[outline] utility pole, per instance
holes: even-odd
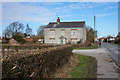
[[[94,44],[95,42],[95,15],[94,17]]]

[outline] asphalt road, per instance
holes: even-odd
[[[120,68],[120,45],[113,44],[109,43],[103,43],[101,44],[105,47],[109,54],[112,58],[117,64]]]

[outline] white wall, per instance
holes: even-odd
[[[75,34],[73,34],[74,31],[70,29],[72,28],[64,28],[65,30],[64,29],[64,34],[61,34],[61,29],[63,28],[53,28],[56,30],[54,32],[50,31],[50,28],[46,28],[45,31],[45,35],[44,33],[45,39],[44,38],[45,41],[43,42],[48,43],[53,43],[57,44],[55,43],[60,44],[61,42],[61,40],[59,39],[62,35],[63,36],[68,39],[66,41],[67,43],[73,41],[76,43],[79,41],[80,41],[80,38],[83,42],[83,44],[86,40],[86,28],[75,28],[77,29]],[[54,38],[56,39],[51,42],[50,38]],[[77,40],[71,40],[71,38],[77,38]],[[51,29],[53,29],[52,27]]]

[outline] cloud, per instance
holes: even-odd
[[[2,0],[2,2],[118,2],[120,0]]]
[[[117,6],[110,6],[105,8],[106,10],[111,9],[117,8]]]
[[[53,15],[54,17],[55,13],[48,9],[42,6],[36,7],[31,6],[27,5],[27,6],[20,3],[15,3],[17,2],[13,3],[3,3],[3,10],[2,11],[3,21],[24,21],[28,22],[26,21],[30,22],[28,21],[34,22],[38,22],[45,23],[49,22],[52,18]]]
[[[114,15],[117,13],[104,13],[102,14],[98,14],[95,16],[100,17],[101,17]]]
[[[6,23],[5,21],[19,21],[34,22],[39,22],[43,24],[47,24],[47,23],[55,18],[56,15],[56,17],[60,15],[58,14],[62,14],[59,16],[65,17],[63,18],[71,16],[68,14],[72,11],[71,10],[77,9],[81,10],[79,9],[85,9],[90,8],[97,7],[105,5],[105,3],[92,3],[94,4],[90,3],[92,4],[88,3],[70,3],[67,5],[63,5],[65,6],[59,7],[55,6],[53,9],[49,8],[48,7],[53,4],[54,5],[58,5],[63,3],[39,3],[41,4],[35,3],[26,3],[10,2],[3,2],[2,8],[3,10],[2,9],[3,16],[2,14],[3,20],[3,25],[7,24]],[[109,15],[111,14],[99,14],[96,16],[100,17]]]
[[[107,4],[108,3],[102,3],[104,2],[99,3],[95,2],[96,3],[83,2],[79,2],[75,3],[71,3],[67,5],[60,7],[56,7],[55,10],[57,12],[69,13],[71,10],[77,10],[80,9],[78,10],[91,8],[100,7]]]

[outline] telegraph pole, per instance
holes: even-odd
[[[95,42],[95,14],[94,16],[94,44]]]

